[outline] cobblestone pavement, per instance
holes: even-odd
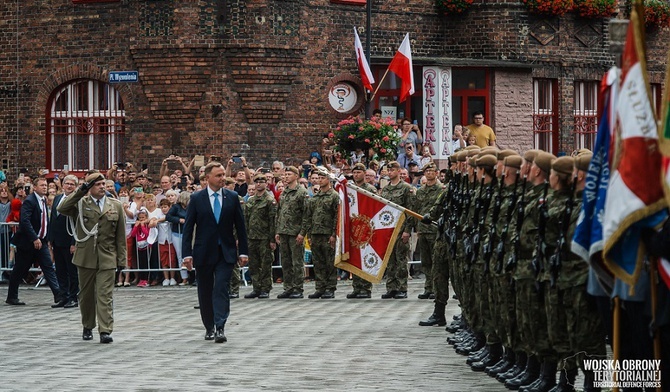
[[[417,322],[432,313],[432,301],[416,299],[423,287],[423,280],[410,281],[410,298],[405,300],[382,300],[383,286],[375,285],[372,300],[349,300],[344,297],[351,290],[349,282],[340,282],[335,300],[275,300],[282,288],[276,284],[269,299],[235,299],[226,329],[228,343],[220,344],[205,340],[199,313],[193,306],[197,303],[196,287],[115,288],[115,318],[114,343],[107,345],[99,344],[96,330],[93,341],[82,341],[79,309],[50,309],[52,297],[48,289],[22,287],[18,296],[27,306],[10,306],[3,304],[7,294],[7,284],[1,285],[0,328],[0,391],[129,391],[386,391],[506,391],[503,386],[486,375],[473,372],[446,342],[447,334],[442,327],[419,327]],[[459,311],[456,302],[450,301],[447,311],[448,319]],[[313,284],[306,284],[305,293],[313,292]],[[251,291],[244,286],[240,292],[241,296]]]

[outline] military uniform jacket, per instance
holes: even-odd
[[[525,195],[525,202],[524,219],[521,228],[521,233],[514,233],[513,242],[518,235],[520,238],[520,256],[515,270],[513,276],[514,280],[523,279],[535,279],[535,274],[531,264],[532,255],[536,244],[536,236],[538,231],[539,213],[539,200],[542,195],[544,184],[540,184],[531,187]]]
[[[502,197],[500,211],[498,218],[495,222],[491,221],[495,226],[496,238],[496,243],[491,244],[493,253],[491,261],[492,268],[490,270],[493,275],[498,276],[506,275],[506,271],[504,269],[498,273],[496,272],[494,267],[497,262],[496,255],[496,250],[502,238],[502,234],[507,226],[507,234],[503,246],[505,258],[512,252],[511,240],[515,226],[515,220],[516,211],[513,205],[511,206],[514,197],[514,189],[515,185],[503,185],[501,192]],[[511,215],[508,219],[508,212],[510,212],[510,206],[512,207]],[[519,185],[516,185],[519,193],[521,189]]]
[[[538,277],[538,281],[549,281],[551,275],[550,268],[550,257],[554,254],[559,237],[561,234],[561,220],[564,213],[567,201],[569,197],[569,191],[565,190],[561,190],[548,193],[548,217],[545,232],[545,245],[546,245],[544,262],[544,270]],[[534,254],[537,253],[535,249]]]
[[[76,234],[75,239],[83,240],[87,235],[84,230],[91,232],[97,223],[97,235],[90,235],[88,239],[76,243],[76,249],[72,262],[77,266],[85,268],[105,270],[126,266],[127,255],[125,229],[125,214],[121,203],[117,200],[106,196],[102,212],[91,197],[86,195],[80,188],[73,193],[58,207],[58,212],[75,219],[76,225],[75,230]],[[81,212],[78,206],[81,198]]]
[[[565,244],[562,255],[563,257],[557,280],[557,286],[560,290],[585,284],[588,280],[589,266],[587,262],[570,251],[572,241],[581,209],[582,205],[582,197],[583,191],[578,191],[573,198],[573,207],[570,225],[567,234]]]
[[[414,198],[414,203],[412,210],[422,215],[428,214],[431,210],[444,191],[441,183],[436,183],[433,185],[424,185],[418,189]],[[410,227],[420,234],[437,234],[438,232],[437,227],[431,224],[425,224],[420,222],[415,218],[411,218]]]
[[[307,233],[307,213],[308,194],[306,189],[298,184],[295,188],[286,187],[279,199],[275,225],[277,234],[296,236],[299,234],[303,236]]]
[[[265,192],[262,196],[255,195],[250,197],[244,205],[244,212],[247,235],[247,239],[273,241],[275,233],[275,221],[277,208],[277,204],[273,195],[269,192]]]
[[[338,193],[331,188],[325,192],[320,191],[311,199],[308,205],[308,211],[309,223],[307,233],[311,235],[327,235],[336,236],[337,216],[338,208],[340,200]]]
[[[478,264],[484,264],[484,260],[483,258],[485,245],[490,241],[489,234],[493,219],[492,218],[495,201],[499,186],[496,181],[493,181],[484,185],[483,191],[481,196],[482,200],[482,205],[479,218],[479,222],[474,222],[475,231],[480,233],[479,252],[479,256],[475,262]]]
[[[395,185],[389,184],[382,189],[380,196],[394,203],[406,208],[412,208],[414,201],[414,195],[412,191],[412,186],[406,182],[401,180],[398,184]],[[403,228],[403,232],[410,232],[411,228],[407,225],[410,219],[407,219],[404,224]]]

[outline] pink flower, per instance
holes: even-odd
[[[338,126],[336,129],[336,130],[340,131],[341,129],[342,128]]]
[[[370,139],[367,138],[363,140],[367,143],[370,143]]]
[[[364,129],[363,125],[362,127],[361,125],[358,129],[359,131],[363,131]]]
[[[334,138],[335,136],[335,134],[331,132],[331,133],[328,134],[329,139],[330,138]]]
[[[353,135],[349,135],[348,138],[353,140],[354,138],[355,140],[355,136]]]
[[[386,153],[387,150],[385,148],[381,148],[383,149],[380,149],[381,154],[382,153]]]
[[[387,136],[385,136],[381,139],[386,142],[390,140],[391,139]]]
[[[377,130],[379,130],[381,128],[381,124],[377,123],[374,124],[376,125],[374,125]]]

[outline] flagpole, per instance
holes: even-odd
[[[617,295],[613,300],[614,305],[613,314],[613,336],[612,340],[613,354],[613,359],[615,363],[619,361],[620,357],[620,347],[619,343],[620,339],[620,330],[619,326],[620,322],[620,299]],[[613,381],[617,382],[617,375],[616,370],[613,370]],[[619,388],[615,385],[612,390],[614,392],[619,392]]]
[[[650,260],[650,272],[649,272],[651,280],[651,309],[652,313],[651,324],[651,331],[653,334],[653,339],[654,359],[661,360],[661,342],[656,319],[658,299],[657,287],[658,281],[657,269],[658,257],[651,257]],[[662,387],[658,386],[655,391],[660,392]]]
[[[372,101],[376,95],[376,94],[383,83],[389,71],[389,68],[387,68],[387,69],[381,80],[375,90],[370,99],[370,101]]]
[[[366,41],[365,54],[368,65],[371,63],[371,38],[372,40],[371,25],[372,0],[366,0]],[[365,107],[365,113],[366,119],[370,119],[372,114],[371,110],[371,106],[374,94],[370,97],[368,92],[365,92],[366,96],[368,96]]]
[[[419,220],[423,219],[423,216],[413,211],[401,206],[373,193],[355,185],[354,183],[347,182],[347,186],[348,186],[378,201],[390,206],[398,209]]]

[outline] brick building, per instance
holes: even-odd
[[[162,159],[171,153],[186,156],[245,152],[254,165],[269,164],[270,159],[304,159],[319,146],[322,135],[345,115],[334,110],[328,100],[329,88],[342,81],[359,89],[351,27],[357,25],[364,42],[365,7],[335,3],[328,0],[9,0],[0,3],[0,138],[5,141],[1,164],[13,174],[21,168],[60,170],[64,164],[75,170],[108,167],[113,161],[130,160],[156,171]],[[582,19],[571,14],[558,18],[543,18],[529,14],[521,0],[476,0],[467,14],[458,17],[438,15],[434,0],[372,0],[372,66],[378,82],[406,32],[410,32],[417,92],[410,101],[398,105],[395,77],[387,77],[372,105],[415,119],[423,129],[429,115],[438,116],[445,129],[426,130],[435,140],[434,148],[439,154],[441,134],[458,122],[467,123],[473,111],[483,110],[487,123],[495,129],[501,146],[524,150],[534,146],[561,153],[592,144],[599,79],[614,62],[609,50],[608,19]],[[650,83],[659,102],[664,71],[667,31],[649,31],[648,39]],[[108,83],[115,71],[138,71],[138,82]]]

